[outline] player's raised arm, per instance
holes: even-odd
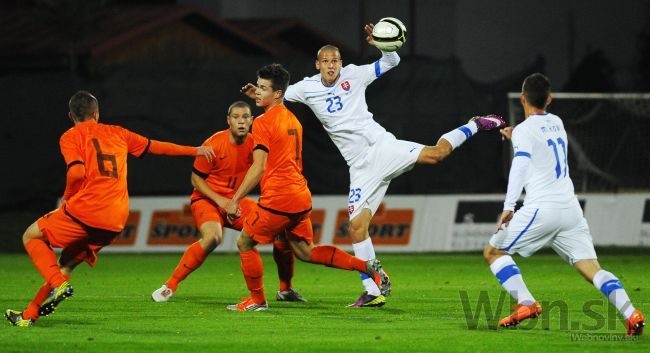
[[[396,51],[389,52],[381,50],[382,56],[379,60],[374,63],[375,67],[375,71],[376,77],[380,77],[382,75],[386,72],[395,67],[399,64],[400,58]],[[373,41],[372,32],[375,26],[371,23],[364,25],[364,30],[367,35],[366,39],[369,45],[375,46],[374,39]]]

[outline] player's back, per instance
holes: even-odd
[[[231,198],[243,180],[246,173],[252,163],[252,153],[254,145],[254,139],[250,133],[241,145],[234,144],[230,139],[231,134],[229,129],[217,132],[207,139],[202,145],[212,147],[217,157],[212,162],[208,162],[205,158],[199,157],[195,159],[193,170],[194,173],[204,178],[212,190],[227,198]],[[191,197],[194,200],[206,197],[195,189]]]
[[[525,183],[526,194],[524,204],[528,206],[562,208],[573,206],[577,203],[572,182],[570,178],[567,155],[568,151],[568,138],[561,119],[555,115],[547,113],[528,117],[525,121],[517,126],[513,132],[513,146],[515,150],[515,156],[531,158],[531,164],[529,168]]]
[[[127,158],[129,153],[139,157],[146,152],[149,146],[149,140],[118,126],[100,124],[94,121],[80,122],[63,134],[60,140],[61,149],[69,168],[76,163],[82,163],[85,168],[85,176],[80,190],[68,200],[65,207],[67,213],[88,226],[113,231],[121,231],[129,214],[129,209],[127,185]]]
[[[255,139],[256,149],[260,148],[268,151],[268,156],[266,168],[260,184],[261,186],[260,206],[273,210],[288,213],[299,213],[311,209],[311,194],[307,186],[307,182],[302,173],[302,141],[303,131],[302,126],[296,117],[283,105],[279,105],[272,108],[256,119],[253,124],[253,135]]]

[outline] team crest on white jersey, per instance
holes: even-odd
[[[350,83],[347,80],[342,83],[341,84],[342,89],[346,91],[349,91],[351,87]]]

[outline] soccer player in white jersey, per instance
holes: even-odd
[[[525,285],[520,271],[510,255],[516,253],[528,257],[547,244],[607,297],[626,320],[627,335],[639,335],[643,332],[644,316],[640,311],[635,309],[620,281],[615,275],[601,268],[597,259],[589,229],[573,187],[567,163],[568,139],[561,118],[545,111],[552,99],[549,80],[542,74],[536,73],[527,77],[523,84],[520,101],[524,109],[525,121],[515,127],[502,130],[504,137],[512,140],[514,152],[504,207],[495,233],[484,250],[484,257],[501,285],[519,303],[511,315],[500,320],[499,325],[503,327],[513,327],[525,319],[537,317],[543,310]],[[514,213],[515,205],[524,187],[526,191],[523,207]]]
[[[466,124],[443,135],[435,146],[426,146],[409,141],[399,140],[375,121],[366,104],[365,93],[367,86],[398,64],[400,59],[396,52],[383,52],[380,59],[371,64],[358,66],[351,64],[343,67],[339,49],[328,44],[318,51],[315,66],[320,73],[289,86],[285,95],[285,101],[300,102],[310,107],[344,157],[350,169],[350,187],[348,208],[350,220],[349,232],[351,237],[355,256],[365,260],[375,259],[375,252],[367,230],[373,215],[380,205],[391,180],[411,169],[416,164],[435,164],[443,160],[456,148],[478,131],[500,128],[506,125],[500,116],[476,117]],[[365,290],[352,307],[383,306],[387,300],[372,279],[364,274],[360,274]],[[254,99],[255,86],[249,83],[242,88],[242,92]],[[371,34],[374,25],[369,24],[364,27],[369,45],[374,45]]]

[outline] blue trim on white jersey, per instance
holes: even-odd
[[[506,251],[506,252],[510,250],[521,237],[525,234],[532,224],[535,219],[539,209],[536,209],[536,210],[532,218],[525,228],[522,231],[512,242],[508,247],[500,249],[498,250]]]
[[[375,74],[378,79],[382,74],[381,71],[380,63],[378,59],[374,64]]]
[[[363,280],[368,279],[371,277],[366,274],[367,273],[360,272],[359,273],[362,281]]]
[[[457,129],[463,132],[466,136],[467,140],[468,139],[472,136],[472,131],[468,128],[464,126],[461,126]]]
[[[532,158],[530,153],[522,151],[519,151],[515,153],[514,156],[515,157],[521,156],[524,157]]]

